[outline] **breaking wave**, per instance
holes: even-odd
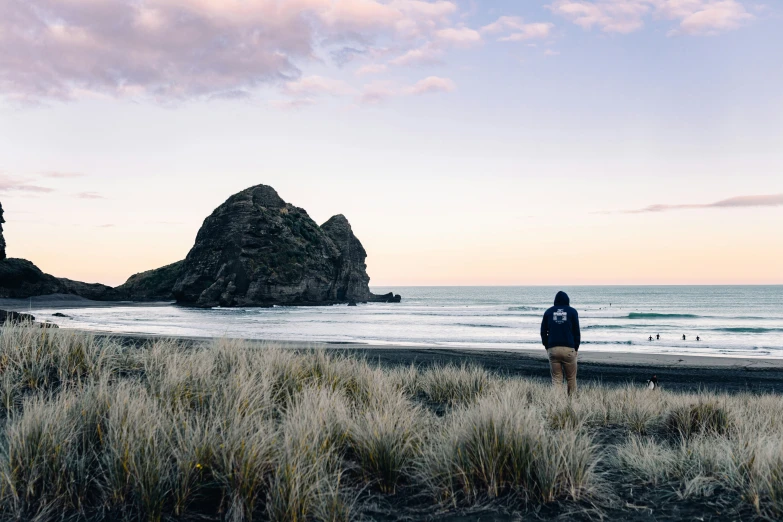
[[[546,309],[542,307],[528,306],[513,306],[508,308],[508,311],[540,311]]]
[[[698,318],[702,316],[693,314],[677,314],[655,313],[639,313],[633,312],[628,314],[627,319],[646,319],[669,318]]]
[[[713,331],[718,331],[740,333],[760,333],[779,332],[783,332],[783,328],[775,328],[753,327],[728,327],[724,328],[717,328]]]
[[[481,328],[509,328],[509,326],[499,325],[479,324],[459,323],[455,323],[456,326],[470,327]]]

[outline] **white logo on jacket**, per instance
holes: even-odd
[[[561,324],[565,323],[567,319],[567,313],[566,311],[562,309],[557,309],[553,314],[553,318],[556,323]]]

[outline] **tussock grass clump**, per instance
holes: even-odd
[[[349,513],[351,501],[340,486],[343,471],[340,456],[348,437],[349,409],[347,401],[340,391],[336,391],[330,387],[324,388],[311,387],[304,390],[285,417],[281,429],[281,443],[280,454],[271,485],[267,515],[273,520],[298,522],[307,520],[317,514],[340,520]]]
[[[428,448],[422,470],[428,484],[439,496],[457,501],[461,498],[471,502],[484,498],[495,498],[508,494],[518,496],[526,502],[549,502],[559,498],[578,498],[589,489],[594,480],[593,469],[596,463],[595,449],[588,434],[574,431],[552,432],[547,429],[541,413],[531,408],[520,408],[515,396],[508,393],[482,399],[474,405],[456,412]]]
[[[111,340],[80,332],[8,325],[0,328],[0,397],[0,414],[5,415],[21,405],[21,396],[28,393],[56,391],[67,386],[80,386],[115,373],[118,365],[118,354],[122,349]]]
[[[23,408],[24,414],[6,424],[2,471],[11,507],[17,513],[37,514],[41,508],[50,504],[68,504],[75,496],[71,489],[71,478],[81,482],[85,477],[73,477],[76,448],[75,424],[66,398],[51,402],[37,397],[26,401]]]
[[[460,366],[449,365],[447,366],[431,368],[418,377],[418,387],[430,401],[441,404],[454,405],[468,404],[490,391],[494,381],[488,371],[481,367],[464,365]]]
[[[382,493],[395,493],[398,483],[406,476],[410,476],[414,462],[419,456],[428,421],[421,407],[417,406],[400,391],[389,390],[387,395],[382,395],[361,414],[355,417],[351,425],[350,445],[358,460],[365,480],[377,484]]]
[[[687,439],[699,434],[725,435],[731,427],[731,422],[729,414],[725,408],[714,401],[701,401],[696,404],[679,406],[672,409],[666,417],[664,425],[666,431],[672,435],[678,435]]]
[[[667,446],[658,443],[650,439],[632,435],[626,442],[618,447],[614,456],[614,462],[618,467],[628,470],[638,480],[651,483],[656,485],[672,477],[674,469],[677,463],[677,455],[676,451]]]
[[[141,386],[123,386],[116,390],[109,408],[101,466],[105,491],[111,503],[123,506],[130,504],[147,520],[160,520],[173,484],[173,463],[171,447],[167,432],[170,422],[158,405]]]
[[[550,428],[557,430],[575,430],[587,426],[596,425],[596,413],[594,407],[577,399],[567,399],[563,396],[559,394],[553,396],[546,406],[547,409],[545,414]]]

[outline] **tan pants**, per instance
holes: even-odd
[[[547,350],[550,366],[553,385],[558,388],[562,388],[564,371],[567,384],[567,390],[569,395],[575,394],[577,387],[576,377],[577,373],[577,351],[571,347],[556,346]]]

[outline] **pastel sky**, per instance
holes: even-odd
[[[251,185],[266,183],[321,224],[334,214],[345,213],[367,251],[371,285],[472,284],[783,284],[783,5],[773,0],[597,0],[433,1],[413,0],[0,0],[0,191],[9,256],[30,259],[49,274],[116,285],[132,274],[184,258],[203,219],[228,196]]]

